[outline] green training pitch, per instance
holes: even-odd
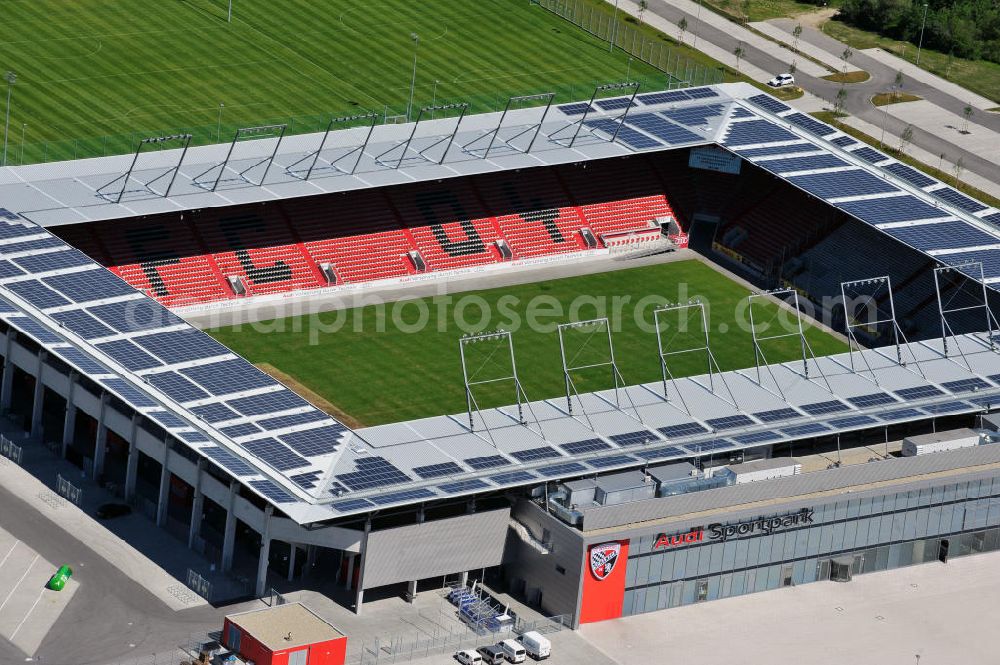
[[[295,388],[304,387],[330,404],[325,407],[354,425],[368,425],[464,411],[466,405],[458,343],[464,332],[501,329],[511,330],[520,381],[531,400],[565,395],[556,324],[608,316],[612,321],[615,358],[625,381],[630,384],[660,380],[661,375],[652,310],[655,306],[697,297],[708,305],[708,326],[713,352],[722,370],[754,365],[753,341],[748,328],[738,324],[748,319],[744,302],[749,291],[699,261],[683,261],[449,296],[366,307],[209,331],[217,339],[255,363],[271,366]],[[477,381],[510,375],[507,347],[495,341],[466,344],[467,365]],[[568,330],[564,343],[572,366],[593,365],[607,360],[606,327]],[[705,346],[698,309],[659,317],[659,326],[669,350]],[[777,327],[782,320],[794,322],[795,318],[771,303],[756,298],[752,315],[763,336],[789,329]],[[510,381],[486,384],[476,392],[480,408],[514,403],[514,391]],[[768,362],[786,361],[802,356],[797,336],[761,344]],[[613,387],[610,369],[602,367],[573,373],[579,392]],[[706,372],[705,352],[675,355],[667,363],[676,377]],[[845,351],[846,344],[818,328],[808,327],[805,334],[816,356]]]
[[[235,128],[288,122],[290,133],[324,130],[330,117],[376,112],[380,118],[406,113],[417,55],[413,113],[423,105],[469,102],[473,113],[502,108],[509,96],[556,92],[559,101],[589,97],[596,84],[628,78],[642,82],[645,89],[666,87],[667,75],[618,51],[609,54],[608,44],[525,0],[384,0],[367,4],[342,0],[235,0],[232,23],[227,22],[227,0],[3,0],[0,24],[0,70],[16,72],[10,126],[10,164],[132,152],[135,139],[190,130],[197,144],[231,139]]]

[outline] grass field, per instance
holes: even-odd
[[[128,151],[133,131],[143,135],[194,129],[197,142],[211,142],[238,127],[293,120],[290,131],[324,128],[328,117],[370,111],[390,115],[406,112],[416,51],[417,60],[414,108],[433,103],[470,101],[473,111],[491,110],[510,96],[555,90],[563,101],[590,95],[594,84],[623,79],[627,71],[648,89],[666,87],[666,75],[643,63],[607,49],[607,44],[524,0],[385,0],[373,3],[300,0],[237,0],[232,24],[226,22],[226,0],[4,0],[0,5],[0,70],[16,71],[10,133],[11,162],[19,163],[24,136],[24,162]],[[106,135],[122,135],[103,146]]]
[[[318,316],[323,329],[337,332],[319,332],[310,317],[267,322],[260,326],[211,330],[212,336],[254,362],[276,368],[283,378],[302,386],[332,404],[336,413],[346,413],[352,423],[367,425],[464,411],[465,399],[458,345],[464,329],[453,322],[460,317],[474,330],[511,329],[520,379],[531,400],[565,395],[556,323],[587,320],[599,316],[599,302],[613,321],[620,320],[613,333],[615,356],[628,384],[660,379],[656,337],[652,324],[653,306],[699,297],[709,305],[709,331],[714,354],[723,370],[753,365],[752,337],[737,324],[746,314],[738,309],[748,291],[699,261],[685,261],[457,295],[451,303],[430,300],[408,301],[394,309],[371,306]],[[485,342],[466,346],[468,363],[480,379],[499,377],[507,368],[500,345]],[[595,363],[606,357],[606,334],[577,331],[566,337],[567,355],[577,357],[576,365]],[[695,318],[683,332],[680,314],[659,319],[665,340],[672,339],[671,348],[693,348],[702,332]],[[814,327],[806,335],[817,356],[846,350],[843,342]],[[601,368],[573,375],[579,391],[611,387],[609,370]],[[514,402],[510,385],[498,383],[478,392],[481,408]],[[766,343],[764,350],[769,361],[790,360],[799,352],[796,337]],[[670,366],[678,376],[705,372],[705,353],[676,356]],[[764,303],[754,306],[754,321],[771,323],[774,335],[778,307]],[[526,322],[533,316],[540,325],[535,329]],[[421,310],[429,314],[421,327]],[[628,299],[616,306],[613,297]]]

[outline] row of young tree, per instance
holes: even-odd
[[[926,25],[924,29],[923,46],[959,57],[1000,62],[1000,3],[996,0],[926,0]],[[920,0],[844,0],[838,17],[855,26],[897,39],[918,43],[924,21],[925,3]]]

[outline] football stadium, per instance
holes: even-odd
[[[366,593],[406,595],[452,583],[460,597],[474,579],[572,625],[1000,549],[1000,419],[991,414],[1000,398],[1000,366],[994,310],[1000,278],[1000,212],[745,83],[668,82],[661,91],[609,75],[574,98],[551,90],[508,96],[491,107],[472,101],[421,102],[397,123],[374,111],[329,117],[317,131],[297,132],[279,122],[205,135],[182,131],[145,136],[126,153],[0,168],[0,408],[25,430],[25,446],[43,446],[203,557],[205,573],[243,576],[259,598],[279,579],[289,584],[337,586],[340,601],[362,614]],[[502,609],[473,596],[460,606],[475,623],[490,627]]]

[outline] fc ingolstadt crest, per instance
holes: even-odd
[[[592,546],[590,550],[590,567],[593,574],[598,580],[602,580],[609,576],[614,569],[618,560],[621,548],[620,542],[610,542],[603,544]]]

